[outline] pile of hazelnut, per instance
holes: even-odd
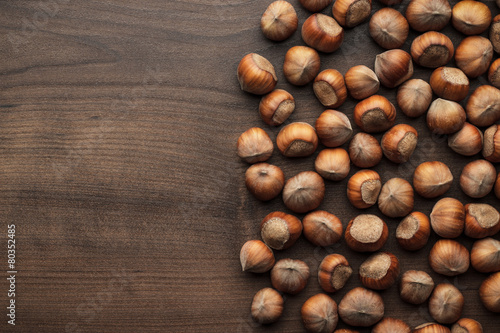
[[[284,77],[291,85],[302,86],[312,83],[314,95],[326,109],[317,119],[314,127],[304,122],[292,122],[282,128],[276,138],[276,145],[281,154],[291,159],[312,156],[320,143],[326,148],[320,151],[314,162],[315,171],[303,171],[286,180],[281,167],[265,163],[273,153],[274,143],[263,128],[253,127],[242,133],[237,142],[237,153],[242,160],[252,165],[246,171],[245,182],[249,192],[262,201],[272,200],[281,194],[285,206],[293,213],[306,214],[302,219],[281,211],[271,212],[260,221],[261,240],[249,240],[241,247],[240,258],[243,271],[257,273],[270,272],[272,288],[265,288],[257,292],[251,305],[251,315],[258,323],[269,324],[278,320],[283,310],[283,293],[295,295],[306,288],[311,270],[304,261],[288,258],[275,262],[274,253],[291,247],[302,234],[314,245],[326,247],[343,240],[352,251],[371,253],[357,270],[362,286],[348,291],[338,304],[325,293],[334,293],[344,287],[354,271],[345,256],[336,253],[327,255],[319,265],[317,279],[324,292],[311,297],[302,305],[301,314],[305,329],[310,332],[334,332],[340,319],[349,326],[373,328],[372,332],[417,333],[439,332],[474,333],[483,331],[480,323],[470,318],[461,318],[465,296],[451,283],[435,284],[430,275],[423,271],[410,270],[401,274],[398,258],[392,253],[381,251],[389,236],[387,224],[375,214],[361,214],[351,219],[345,228],[339,218],[332,213],[317,209],[325,197],[325,181],[339,182],[348,176],[351,163],[361,169],[348,180],[346,192],[350,203],[360,210],[377,204],[381,214],[391,218],[402,218],[395,233],[399,245],[409,252],[425,247],[432,231],[440,237],[429,253],[429,265],[434,272],[450,278],[466,272],[470,265],[479,272],[492,274],[481,283],[479,296],[486,309],[500,314],[500,241],[494,237],[500,230],[500,214],[496,208],[486,203],[463,203],[454,198],[444,196],[436,202],[429,216],[414,210],[414,191],[422,197],[430,199],[442,196],[449,190],[454,179],[447,165],[439,161],[423,162],[414,169],[412,184],[401,178],[392,178],[383,183],[379,174],[372,169],[384,156],[393,163],[401,164],[409,161],[418,143],[418,130],[407,124],[394,125],[397,109],[386,97],[377,94],[380,87],[397,88],[397,106],[406,116],[414,118],[425,115],[430,132],[448,136],[448,146],[459,155],[474,156],[481,153],[484,158],[472,161],[463,168],[459,181],[461,189],[470,198],[483,198],[492,191],[500,200],[500,177],[492,163],[500,163],[500,58],[492,62],[494,52],[500,53],[500,14],[493,19],[488,6],[478,1],[460,1],[452,7],[447,0],[410,0],[404,15],[389,6],[372,13],[372,0],[335,0],[332,7],[332,16],[321,13],[333,0],[300,0],[301,6],[313,13],[302,23],[301,36],[306,46],[293,46],[286,52],[283,68]],[[262,120],[270,126],[281,126],[295,110],[295,99],[290,93],[276,88],[277,78],[274,66],[260,54],[250,53],[241,58],[236,74],[243,91],[262,96],[258,109]],[[354,66],[343,75],[335,69],[320,70],[320,55],[335,52],[344,43],[344,29],[354,27],[367,20],[372,39],[386,51],[375,57],[373,70],[363,65]],[[387,289],[398,282],[401,300],[412,304],[428,304],[429,313],[436,323],[426,323],[412,329],[404,321],[384,316],[384,303],[377,291]],[[265,10],[261,20],[262,33],[272,41],[284,41],[298,29],[298,17],[293,6],[285,1],[275,1]],[[361,131],[355,135],[348,117],[337,109],[346,101],[348,94],[358,101],[353,111],[353,120]],[[466,36],[455,49],[449,37],[440,32],[450,21],[455,29]],[[412,78],[414,65],[433,69],[429,82]],[[469,81],[486,73],[490,85],[482,85],[469,94]],[[410,53],[401,49],[411,29],[422,33],[412,41]],[[454,239],[463,234],[476,240],[471,251]],[[400,4],[403,0],[377,0],[386,5]],[[372,134],[385,132],[380,143]],[[478,36],[489,29],[489,38]],[[465,109],[460,103],[469,96]],[[457,67],[447,66],[453,58]],[[356,332],[347,328],[335,332]]]

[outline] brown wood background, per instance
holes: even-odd
[[[279,198],[263,205],[248,193],[243,183],[246,165],[237,158],[234,147],[239,134],[253,125],[264,128],[274,139],[279,129],[264,125],[257,112],[259,98],[240,91],[236,77],[236,66],[245,53],[256,52],[268,58],[276,67],[279,79],[278,88],[288,89],[296,98],[297,108],[289,120],[312,123],[324,109],[314,97],[311,86],[298,88],[288,85],[281,70],[285,52],[290,46],[303,45],[299,31],[282,44],[265,40],[259,29],[260,17],[271,0],[210,0],[78,1],[70,0],[0,1],[0,166],[1,276],[5,276],[7,224],[17,224],[17,324],[14,329],[6,324],[6,279],[0,284],[1,332],[303,332],[298,310],[307,298],[320,291],[316,278],[318,264],[327,253],[338,252],[347,256],[355,270],[368,255],[350,252],[343,242],[330,248],[315,248],[302,237],[292,249],[276,253],[277,258],[292,257],[306,261],[312,270],[308,287],[297,296],[286,297],[286,307],[281,321],[265,328],[252,323],[249,308],[254,292],[270,284],[268,274],[258,275],[241,273],[238,250],[246,240],[258,238],[258,223],[268,212],[286,209]],[[395,175],[410,180],[415,166],[424,161],[440,159],[449,165],[456,179],[448,194],[465,202],[480,201],[500,206],[493,194],[479,201],[466,198],[457,182],[462,168],[470,159],[451,152],[443,138],[432,137],[423,117],[411,120],[399,112],[396,123],[410,123],[419,130],[420,142],[411,162],[398,166],[385,160],[375,168],[385,181]],[[364,64],[372,68],[375,55],[384,51],[370,40],[366,23],[345,32],[345,42],[335,54],[321,54],[322,68],[336,68],[343,74],[353,65]],[[432,273],[436,283],[448,281],[459,287],[467,298],[463,316],[479,320],[488,333],[500,332],[500,317],[485,310],[479,301],[477,289],[486,275],[470,271],[452,280]],[[395,285],[382,293],[386,306],[386,315],[406,320],[412,327],[430,320],[426,306],[412,306],[401,302]],[[403,270],[421,269],[431,272],[427,262],[428,251],[437,237],[433,235],[427,247],[413,254],[400,249],[393,236],[398,220],[386,218],[392,235],[384,249],[397,254]],[[346,181],[327,183],[326,197],[320,208],[335,213],[345,223],[361,211],[352,208],[345,197]],[[303,170],[312,170],[314,158],[285,159],[276,150],[269,162],[281,166],[288,178]],[[416,197],[416,208],[430,214],[434,201]],[[338,303],[346,291],[361,284],[354,275],[345,289],[332,296]],[[443,30],[457,46],[463,36],[449,26]],[[291,0],[299,15],[300,26],[309,14],[296,0]],[[350,99],[341,108],[351,119],[355,101]],[[428,79],[431,72],[417,66],[414,77]],[[395,90],[381,89],[381,93],[395,103]],[[484,76],[470,83],[474,88],[487,82]],[[416,34],[413,30],[403,48],[407,51]],[[486,1],[495,16],[500,12],[493,1]],[[463,236],[458,239],[470,249],[473,241]],[[404,12],[408,2],[394,8]],[[376,206],[366,211],[380,215]],[[374,0],[373,11],[382,7]]]

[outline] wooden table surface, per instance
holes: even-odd
[[[259,238],[258,223],[268,212],[285,209],[280,197],[268,203],[260,203],[245,190],[244,173],[248,165],[238,159],[235,149],[237,137],[249,127],[260,126],[274,139],[280,128],[271,128],[261,121],[257,111],[259,97],[241,92],[236,77],[236,68],[243,55],[254,51],[266,57],[277,67],[278,87],[291,91],[298,106],[288,122],[303,121],[313,124],[324,109],[315,98],[310,85],[299,88],[287,84],[281,69],[286,49],[303,44],[299,32],[280,44],[266,40],[259,29],[260,16],[271,1],[253,0],[207,0],[81,1],[63,0],[37,1],[0,1],[0,217],[1,235],[0,332],[303,332],[299,311],[305,299],[321,291],[316,278],[318,264],[326,254],[336,252],[347,256],[355,271],[368,255],[351,252],[343,242],[328,248],[316,248],[301,237],[293,248],[276,254],[277,258],[291,257],[307,261],[312,272],[307,288],[296,296],[287,296],[283,318],[277,323],[263,328],[252,321],[249,308],[255,291],[270,285],[269,275],[242,274],[239,262],[239,249],[246,240]],[[438,158],[449,165],[456,179],[447,195],[465,202],[487,202],[499,208],[499,201],[491,194],[477,201],[462,194],[457,180],[464,165],[475,158],[461,157],[447,147],[446,138],[432,136],[425,124],[425,117],[411,120],[398,111],[397,123],[408,123],[419,129],[419,144],[410,162],[398,166],[385,159],[376,168],[384,181],[396,176],[411,180],[415,165]],[[399,219],[386,218],[391,234],[384,249],[397,254],[403,271],[420,268],[430,273],[437,283],[448,281],[458,287],[467,298],[463,316],[480,320],[487,333],[500,332],[500,317],[485,310],[478,298],[478,286],[487,275],[472,270],[454,279],[432,273],[426,258],[437,236],[433,234],[427,247],[413,254],[400,249],[393,236]],[[348,68],[361,64],[373,67],[375,55],[383,51],[370,39],[367,22],[345,32],[345,44],[333,54],[321,54],[322,68],[336,68],[344,75]],[[396,285],[381,293],[385,299],[386,315],[406,320],[412,327],[431,320],[426,305],[413,306],[400,301]],[[10,223],[16,225],[16,326],[7,325],[7,227]],[[326,197],[320,208],[336,214],[344,224],[362,211],[354,209],[345,198],[346,180],[337,183],[327,182]],[[281,166],[288,178],[303,170],[312,170],[315,156],[298,159],[283,158],[276,149],[269,162]],[[416,196],[416,209],[429,214],[435,201]],[[348,289],[361,285],[355,273],[345,288],[332,296],[338,303]],[[443,30],[457,46],[463,36],[449,26]],[[310,14],[295,0],[291,0],[302,23]],[[351,118],[355,100],[349,98],[339,109]],[[428,80],[431,71],[416,66],[414,77]],[[395,103],[395,90],[383,89],[379,92]],[[487,82],[484,76],[470,82],[473,88]],[[486,1],[494,16],[500,12],[493,1]],[[470,250],[473,241],[464,236],[458,239]],[[403,48],[408,51],[416,32],[412,31]],[[382,216],[375,206],[365,211]],[[373,12],[382,6],[373,0]],[[395,9],[404,12],[407,2]],[[352,166],[350,175],[359,170]]]

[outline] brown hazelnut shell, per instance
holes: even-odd
[[[263,240],[270,248],[278,250],[286,249],[292,246],[300,236],[302,232],[302,224],[298,218],[292,215],[277,211],[265,216],[260,225],[261,236]]]
[[[380,95],[373,95],[357,103],[354,110],[354,121],[364,132],[371,133],[375,133],[385,131],[394,125],[396,114],[396,110],[393,104],[386,98]]]
[[[336,243],[341,239],[343,232],[343,226],[341,220],[334,214],[321,210],[317,210],[306,215],[302,220],[304,236],[312,243],[316,245],[325,247],[330,246]]]
[[[289,157],[304,157],[313,154],[318,145],[318,137],[314,128],[309,124],[302,122],[295,122],[287,125],[281,129],[277,136],[276,141],[277,146],[282,155]]]
[[[394,254],[387,252],[379,252],[372,255],[368,258],[360,265],[359,272],[361,283],[366,287],[371,289],[380,290],[388,289],[390,287],[396,282],[400,272],[400,267],[398,259]]]
[[[334,18],[320,13],[314,13],[302,24],[302,38],[307,45],[319,51],[327,53],[331,53],[337,50],[342,45],[344,38],[344,31]]]
[[[424,214],[420,212],[414,211],[404,218],[399,224],[396,230],[396,237],[398,242],[400,246],[409,251],[414,251],[418,250],[422,248],[426,245],[430,235],[430,230],[431,230],[429,218]]]
[[[408,161],[416,148],[418,139],[418,133],[416,129],[409,125],[405,124],[398,124],[387,131],[382,138],[381,143],[381,147],[384,154],[388,159],[395,163],[403,163]]]
[[[295,101],[292,95],[288,92],[284,90],[280,89],[276,89],[264,96],[262,98],[259,105],[259,113],[263,121],[267,124],[273,126],[278,126],[288,119],[295,109]]]
[[[472,238],[481,238],[493,236],[500,231],[500,214],[496,208],[488,204],[482,203],[470,203],[465,205],[465,235]]]
[[[348,223],[345,233],[345,241],[349,248],[358,252],[374,252],[380,250],[385,244],[388,238],[388,228],[386,223],[377,216],[370,214],[363,214],[357,216]]]
[[[320,264],[318,271],[318,281],[321,287],[324,291],[332,293],[337,291],[343,288],[351,276],[353,271],[349,263],[345,257],[339,254],[330,254],[325,257]]]
[[[429,263],[432,269],[437,273],[447,276],[455,276],[464,273],[468,270],[470,264],[469,251],[462,245],[456,241],[448,239],[440,239],[435,243],[430,252],[429,257]]]

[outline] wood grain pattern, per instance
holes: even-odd
[[[277,67],[279,88],[290,90],[297,102],[297,109],[289,120],[312,123],[324,109],[314,97],[311,86],[299,88],[288,85],[281,70],[285,52],[292,45],[303,45],[299,31],[283,43],[273,43],[261,36],[259,18],[270,1],[218,0],[168,1],[155,0],[89,1],[54,0],[40,1],[0,1],[0,232],[3,245],[7,223],[16,223],[18,245],[17,324],[14,329],[5,323],[6,279],[0,285],[1,317],[0,332],[303,332],[298,313],[304,300],[321,290],[315,278],[319,262],[329,252],[346,254],[355,270],[367,255],[351,252],[343,242],[330,248],[316,248],[301,237],[295,246],[277,256],[304,259],[311,267],[311,278],[305,291],[296,296],[287,296],[283,318],[274,325],[263,327],[252,322],[248,308],[255,291],[270,285],[269,276],[241,273],[238,252],[244,241],[258,237],[257,223],[270,211],[286,209],[279,198],[264,204],[254,199],[244,187],[244,172],[248,166],[235,155],[235,143],[241,132],[254,125],[264,128],[274,139],[279,129],[266,126],[256,113],[259,98],[240,91],[236,78],[236,66],[245,53],[256,52],[268,58]],[[468,199],[461,191],[457,181],[463,166],[471,159],[455,155],[441,138],[431,136],[422,117],[412,121],[399,112],[396,123],[410,123],[418,129],[420,137],[418,149],[410,162],[400,167],[385,160],[375,168],[385,180],[397,176],[410,180],[414,167],[424,161],[439,159],[450,165],[456,181],[448,194],[465,202],[478,201],[500,206],[493,194],[481,200]],[[345,43],[335,54],[322,54],[322,68],[336,68],[344,75],[348,68],[361,63],[372,68],[375,54],[383,51],[370,40],[366,23],[346,31]],[[483,309],[476,292],[485,275],[470,271],[454,280],[432,274],[437,283],[450,281],[461,288],[467,300],[463,315],[481,321],[487,333],[500,330],[500,317]],[[397,295],[396,285],[383,293],[387,315],[406,320],[412,327],[430,320],[426,307],[405,305]],[[327,182],[326,197],[320,208],[336,213],[344,224],[361,211],[352,208],[345,197],[346,180],[338,183]],[[393,236],[398,219],[387,219],[392,237],[384,248],[400,257],[402,271],[418,268],[428,271],[427,254],[437,236],[433,235],[427,247],[413,254],[399,249]],[[287,178],[303,170],[312,170],[314,158],[284,159],[276,149],[269,162],[281,166]],[[435,202],[418,197],[415,206],[427,215]],[[345,289],[332,296],[338,303],[346,291],[361,284],[354,275]],[[443,30],[457,46],[462,36],[449,26]],[[309,14],[296,0],[291,0],[302,23]],[[339,109],[351,118],[355,101],[350,98]],[[416,67],[415,77],[428,79],[431,71]],[[395,91],[384,89],[380,91],[395,103]],[[472,81],[473,88],[486,83],[485,77]],[[487,1],[494,15],[500,13],[493,1]],[[470,249],[473,242],[465,237],[458,238]],[[403,48],[409,51],[413,30]],[[1,250],[0,261],[6,260],[6,251]],[[408,1],[396,8],[403,12]],[[373,0],[374,11],[382,6]],[[376,207],[366,212],[380,214]]]

